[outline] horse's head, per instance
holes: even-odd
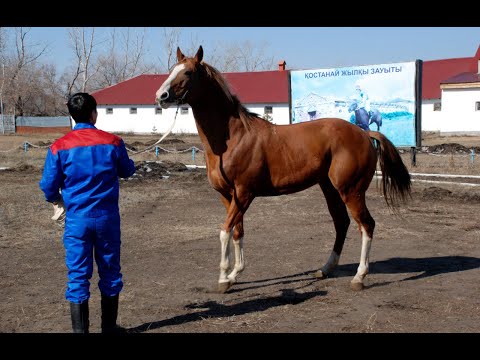
[[[353,101],[349,107],[348,110],[348,112],[351,112],[357,110],[358,106],[357,102],[355,101]]]
[[[156,101],[164,110],[173,104],[181,104],[188,103],[190,98],[191,99],[195,97],[195,88],[194,84],[199,81],[200,64],[203,58],[203,49],[201,45],[194,57],[186,57],[182,52],[178,46],[177,49],[177,64],[173,66],[168,77],[156,92]]]

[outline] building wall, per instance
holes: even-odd
[[[472,89],[442,89],[441,111],[433,111],[434,103],[440,101],[440,99],[423,100],[421,107],[422,115],[421,131],[433,131],[451,133],[473,133],[480,132],[480,111],[475,111],[475,102],[480,100],[480,88]],[[98,105],[97,128],[110,132],[148,134],[165,134],[174,120],[177,107],[173,106],[168,109],[162,109],[162,114],[155,114],[155,107],[151,105],[137,105],[137,114],[130,114],[129,109],[136,106],[122,106],[118,105],[112,106]],[[263,116],[265,106],[272,106],[272,123],[280,125],[290,124],[289,104],[244,104],[249,110]],[[188,113],[184,115],[179,108],[172,133],[196,134],[197,131],[191,108],[187,104]],[[113,107],[113,114],[106,114],[106,107]]]
[[[176,114],[177,107],[172,107],[168,109],[162,109],[162,114],[155,114],[155,107],[151,105],[110,105],[112,106],[97,105],[97,112],[98,112],[96,128],[110,132],[148,134],[165,133],[172,124]],[[182,114],[179,108],[175,122],[175,126],[172,131],[176,133],[194,133],[196,130],[190,108],[188,106],[188,114]],[[137,107],[137,114],[130,114],[130,108]],[[106,114],[106,108],[113,108],[113,114]]]
[[[456,133],[460,132],[465,133],[480,133],[480,111],[475,111],[475,103],[480,101],[480,86],[479,88],[457,89],[442,89],[442,104],[441,117],[440,126],[441,124],[440,132],[452,133]]]
[[[427,100],[423,100],[421,107],[421,131],[440,131],[441,126],[440,126],[442,111],[433,111],[434,103],[442,101],[439,99],[431,99]]]
[[[178,109],[178,113],[175,118],[177,107],[173,106],[167,109],[162,109],[162,114],[155,114],[155,107],[151,105],[116,105],[112,106],[98,105],[97,110],[98,114],[96,128],[110,132],[121,133],[154,134],[167,132],[175,119],[175,123],[171,133],[177,133],[196,134],[197,131],[191,108],[187,105],[182,106]],[[288,104],[255,104],[249,105],[244,105],[251,111],[255,112],[263,116],[265,105],[272,106],[272,114],[273,119],[272,123],[279,124],[289,124],[289,109]],[[130,107],[137,107],[137,114],[130,114]],[[110,114],[105,113],[107,108],[112,108],[114,113]],[[182,114],[182,107],[188,108],[188,114]]]
[[[264,106],[272,106],[272,115],[271,113],[272,118],[271,122],[278,125],[285,125],[290,124],[290,112],[288,104],[252,104],[248,105],[244,105],[248,108],[247,109],[253,112],[258,114],[263,117],[264,113]]]

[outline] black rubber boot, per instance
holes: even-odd
[[[80,304],[70,302],[70,306],[72,325],[73,333],[80,333],[89,334],[89,313],[88,300],[86,300]]]
[[[102,316],[101,323],[102,333],[107,334],[119,334],[126,333],[126,329],[117,325],[116,323],[117,319],[118,311],[119,295],[111,297],[106,296],[102,294],[101,299],[101,306]]]

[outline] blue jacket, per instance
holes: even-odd
[[[119,195],[119,182],[118,177],[127,178],[135,173],[135,168],[133,160],[129,159],[123,140],[117,136],[98,129],[91,123],[77,123],[72,131],[55,141],[49,148],[47,152],[42,178],[39,184],[41,189],[44,193],[46,201],[51,202],[58,200],[62,196],[66,208],[67,216],[76,215],[94,217],[119,211],[118,203]]]

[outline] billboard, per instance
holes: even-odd
[[[338,117],[355,124],[365,130],[379,131],[388,137],[396,147],[411,147],[420,146],[421,138],[420,116],[421,112],[421,68],[423,63],[419,60],[409,62],[334,68],[302,70],[290,70],[290,79],[291,123],[293,124],[320,118],[333,117]]]

